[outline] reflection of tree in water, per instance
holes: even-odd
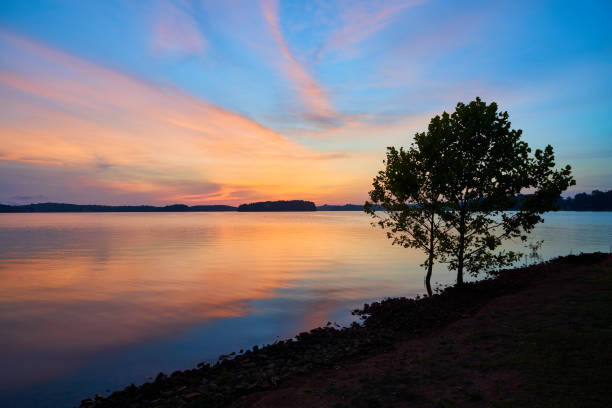
[[[537,240],[529,243],[525,247],[530,251],[526,254],[522,254],[525,260],[525,265],[537,263],[543,259],[541,255],[540,251],[545,240]]]

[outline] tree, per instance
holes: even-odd
[[[438,250],[443,232],[442,218],[439,214],[443,204],[440,200],[441,195],[436,188],[440,183],[434,179],[435,173],[430,170],[440,166],[440,147],[436,138],[425,133],[415,134],[415,141],[408,150],[397,150],[393,147],[388,148],[385,168],[373,180],[373,189],[370,193],[371,202],[365,201],[364,210],[376,219],[375,225],[387,230],[387,237],[393,240],[392,244],[422,249],[427,255],[423,265],[426,269],[425,285],[429,296],[432,296],[431,279],[434,262],[438,255]],[[381,207],[385,210],[377,211]]]
[[[498,112],[497,103],[487,104],[477,98],[468,104],[458,103],[453,114],[444,113],[431,119],[427,133],[416,134],[414,145],[406,152],[392,148],[388,149],[386,167],[374,180],[374,189],[369,193],[373,203],[366,202],[366,211],[380,219],[378,225],[389,230],[388,235],[395,243],[423,249],[427,254],[428,278],[434,260],[449,263],[449,269],[457,271],[457,285],[463,284],[465,271],[474,275],[483,270],[508,266],[519,258],[520,254],[499,249],[505,239],[519,238],[524,241],[537,223],[544,221],[541,215],[554,209],[561,193],[574,183],[570,166],[555,171],[554,154],[550,145],[532,155],[528,144],[521,140],[522,131],[511,129],[508,112]],[[376,215],[374,203],[382,205],[386,215]]]
[[[463,284],[464,271],[474,275],[485,269],[504,267],[510,265],[519,258],[520,254],[510,251],[497,250],[506,239],[519,238],[525,242],[527,236],[539,222],[543,222],[542,213],[556,209],[556,203],[562,192],[575,183],[569,166],[555,171],[553,148],[549,145],[543,150],[537,149],[533,156],[527,143],[521,140],[522,130],[511,129],[508,112],[499,112],[496,103],[487,104],[478,98],[468,104],[458,103],[452,116],[445,112],[431,120],[429,132],[439,134],[441,152],[443,165],[436,169],[439,186],[445,205],[440,215],[449,228],[440,245],[441,260],[449,263],[449,269],[457,271],[457,285]],[[519,203],[519,195],[524,191],[531,192],[522,197]]]

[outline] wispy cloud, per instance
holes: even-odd
[[[193,10],[188,2],[157,1],[156,10],[153,23],[153,36],[151,42],[151,47],[153,51],[160,54],[181,55],[203,54],[207,46],[207,42],[192,14]]]
[[[333,179],[340,181],[349,175],[334,170],[334,163],[347,157],[347,153],[321,152],[301,145],[251,119],[219,107],[169,86],[159,86],[101,66],[6,31],[0,31],[0,50],[10,57],[0,72],[0,143],[2,147],[1,161],[5,163],[20,163],[43,168],[55,167],[65,169],[63,179],[86,187],[116,192],[116,198],[128,193],[140,193],[140,197],[162,201],[175,197],[198,197],[203,201],[240,203],[242,199],[235,191],[253,191],[252,196],[267,199],[291,197],[306,198]],[[3,191],[4,196],[45,194],[50,196],[47,191]],[[35,178],[40,185],[47,181],[42,170]]]
[[[320,46],[315,56],[315,62],[319,62],[325,54],[338,52],[365,40],[381,30],[391,23],[403,10],[423,3],[427,0],[402,0],[400,1],[353,1],[345,3],[340,7],[339,16],[342,25],[333,32],[329,39]]]
[[[308,119],[325,124],[336,124],[339,119],[339,115],[333,106],[326,91],[308,72],[304,65],[300,63],[296,57],[291,51],[283,35],[281,25],[279,19],[278,0],[262,0],[262,8],[271,33],[274,39],[278,45],[284,58],[283,69],[286,76],[291,80],[295,87],[303,104],[307,110],[304,116]]]

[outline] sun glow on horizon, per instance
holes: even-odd
[[[589,31],[564,33],[565,16],[539,5],[540,11],[554,16],[539,28],[521,1],[513,9],[473,4],[442,10],[430,1],[350,2],[333,5],[290,3],[274,0],[223,5],[206,1],[158,1],[150,4],[114,3],[51,5],[42,0],[32,10],[19,2],[3,2],[0,14],[0,202],[15,204],[47,201],[86,204],[238,204],[261,200],[303,199],[322,204],[363,203],[388,145],[408,146],[415,131],[424,131],[431,116],[478,95],[509,110],[514,127],[522,128],[529,143],[535,147],[553,144],[559,162],[572,164],[578,183],[574,191],[611,188],[610,102],[601,90],[609,86],[609,34],[601,34],[604,2],[588,3],[580,12]],[[525,43],[547,60],[532,64],[536,55],[524,50]],[[518,36],[505,20],[527,30]],[[435,15],[445,29],[427,25]],[[57,21],[49,21],[44,10],[53,10]],[[503,53],[492,49],[492,32]],[[564,46],[557,40],[571,36]]]

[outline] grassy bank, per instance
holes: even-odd
[[[562,258],[543,264],[500,272],[490,279],[468,284],[461,289],[449,288],[430,298],[408,299],[389,299],[354,312],[364,318],[363,324],[340,329],[329,326],[301,334],[291,341],[284,341],[236,354],[213,365],[201,364],[198,368],[165,375],[160,373],[154,381],[138,387],[130,386],[105,398],[83,400],[81,407],[183,407],[270,406],[389,407],[400,406],[599,406],[612,397],[606,385],[612,383],[608,367],[612,365],[612,273],[609,254],[592,254]]]

